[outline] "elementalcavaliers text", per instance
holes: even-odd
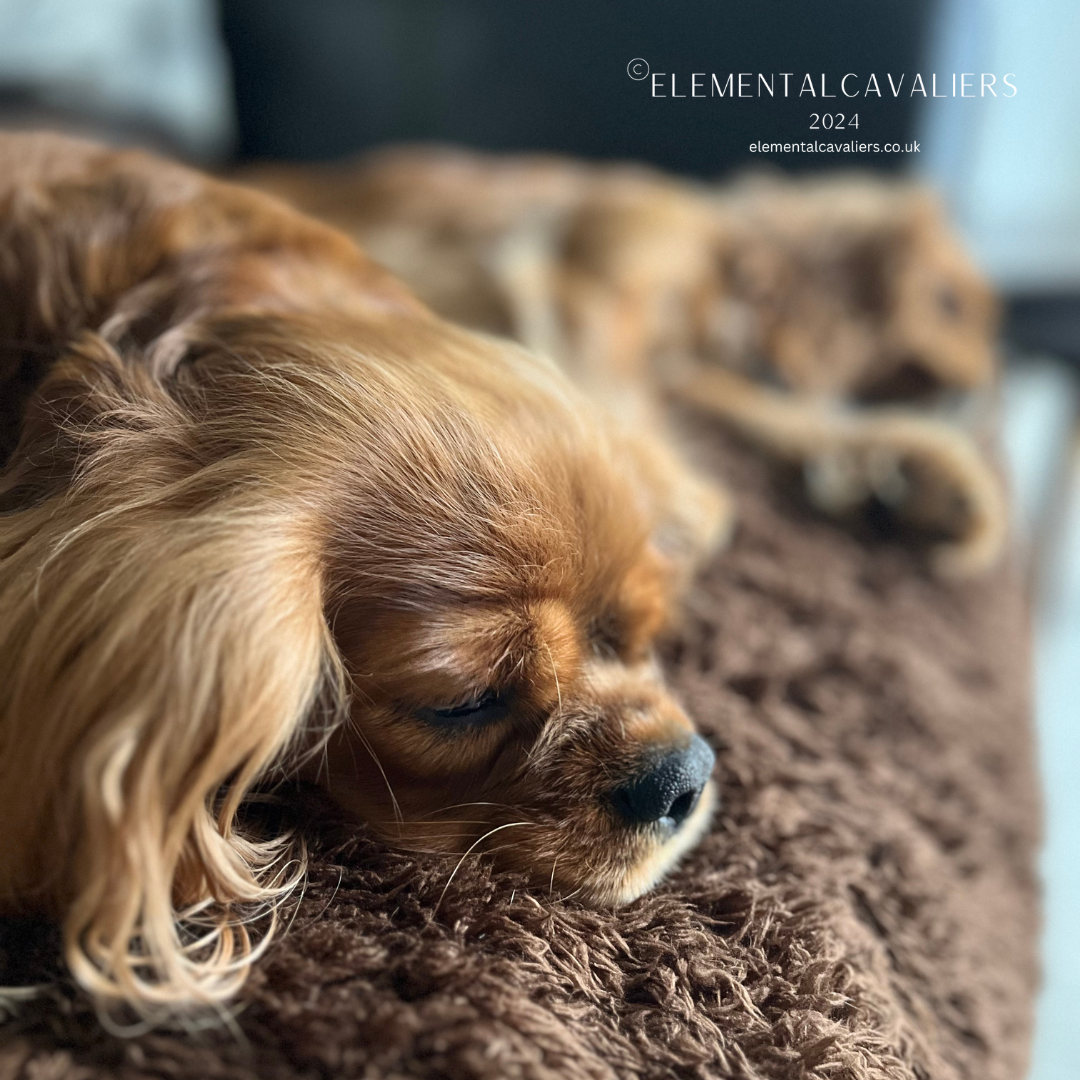
[[[821,99],[841,97],[854,98],[921,95],[926,98],[963,97],[1015,97],[1018,91],[1014,73],[1006,73],[999,78],[993,73],[954,73],[939,80],[937,74],[929,75],[929,90],[922,74],[893,76],[890,72],[882,79],[872,72],[867,78],[851,72],[837,79],[822,73],[818,78],[806,73],[800,77],[791,72],[769,73],[729,73],[723,78],[715,73],[693,73],[676,77],[675,73],[653,72],[651,76],[652,97],[694,98],[804,97]]]

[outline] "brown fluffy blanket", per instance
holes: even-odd
[[[104,1033],[85,1000],[62,984],[0,1026],[0,1078],[86,1080],[93,1078],[539,1078],[724,1077],[1020,1080],[1026,1064],[1035,973],[1037,810],[1029,729],[1027,627],[1016,576],[1006,569],[973,584],[945,587],[931,580],[908,551],[886,540],[856,537],[802,508],[797,484],[711,429],[703,451],[740,496],[740,527],[735,541],[703,577],[666,655],[676,684],[718,753],[723,805],[709,837],[659,890],[616,912],[591,910],[493,872],[484,859],[454,860],[402,855],[336,825],[315,794],[296,794],[296,806],[315,847],[311,877],[289,933],[274,946],[251,978],[235,1030],[152,1032],[124,1040]],[[0,930],[0,982],[39,980],[55,954],[49,928],[9,923]]]

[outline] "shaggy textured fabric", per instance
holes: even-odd
[[[836,1080],[1020,1080],[1027,1058],[1035,972],[1037,811],[1028,712],[1028,636],[1019,583],[1011,569],[963,586],[945,587],[928,578],[911,552],[887,540],[856,536],[804,509],[797,484],[711,427],[697,424],[705,456],[739,495],[740,524],[735,541],[702,578],[665,653],[675,683],[717,753],[723,804],[710,834],[662,887],[620,911],[594,911],[494,872],[483,857],[455,860],[399,854],[337,823],[315,792],[297,793],[294,807],[314,845],[311,877],[289,933],[275,944],[250,980],[234,1030],[156,1031],[125,1039],[104,1033],[83,997],[61,984],[0,1027],[0,1076],[7,1080],[377,1078],[432,1077],[470,1078],[821,1077]],[[9,923],[0,932],[0,982],[35,981],[54,960],[55,944],[48,927]]]

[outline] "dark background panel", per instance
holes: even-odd
[[[333,159],[385,141],[437,139],[496,150],[551,149],[594,158],[637,158],[680,172],[711,176],[759,159],[747,152],[750,142],[849,138],[809,129],[809,114],[823,108],[850,113],[852,102],[795,96],[807,71],[832,94],[845,72],[856,72],[860,86],[876,71],[885,96],[858,100],[859,130],[849,135],[865,142],[911,141],[919,99],[906,94],[923,55],[933,0],[833,0],[829,4],[784,0],[760,0],[754,3],[533,0],[222,0],[222,23],[234,69],[241,158]],[[792,72],[790,99],[651,98],[651,79],[633,81],[626,66],[636,56],[645,59],[667,93],[674,72],[677,92],[687,94],[690,73],[752,72],[776,73],[776,93],[782,93],[781,71]],[[836,166],[828,155],[777,154],[769,160],[795,171]],[[842,163],[899,169],[904,156],[844,154]],[[884,77],[886,72],[908,76],[900,97],[893,100]]]

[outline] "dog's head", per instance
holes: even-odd
[[[445,852],[492,851],[503,865],[526,871],[543,885],[596,902],[625,902],[648,888],[701,833],[710,813],[712,755],[664,684],[652,650],[656,635],[668,621],[686,549],[671,538],[669,499],[644,479],[643,444],[607,427],[551,366],[507,344],[479,340],[444,328],[413,331],[391,347],[423,355],[354,444],[352,461],[342,469],[328,533],[326,616],[352,685],[348,721],[333,735],[315,771],[337,799],[398,845]]]

